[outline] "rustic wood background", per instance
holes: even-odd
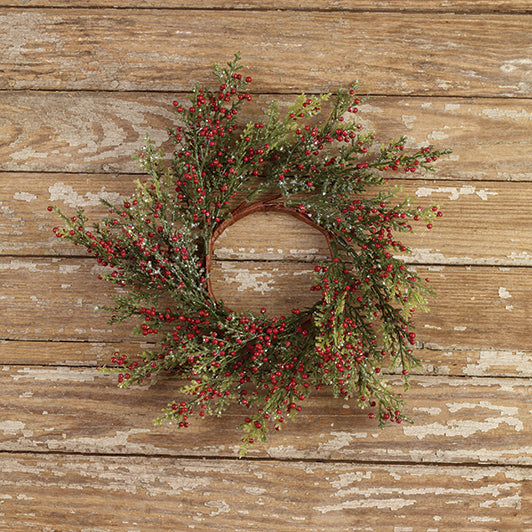
[[[341,531],[532,530],[532,439],[530,377],[532,373],[532,188],[530,164],[532,74],[530,2],[523,0],[415,0],[404,2],[337,0],[0,0],[0,531],[157,531],[162,530]],[[152,427],[152,420],[173,396],[176,383],[169,379],[145,389],[117,390],[113,379],[95,371],[117,349],[135,351],[140,344],[127,327],[110,327],[94,307],[109,299],[113,289],[98,280],[96,263],[59,241],[50,233],[57,220],[45,207],[55,203],[68,210],[82,204],[96,218],[102,211],[96,198],[128,195],[137,170],[129,156],[141,146],[146,131],[160,143],[173,119],[171,102],[198,81],[208,81],[213,61],[225,62],[239,49],[254,81],[255,113],[274,96],[284,105],[300,92],[329,91],[358,79],[372,99],[360,117],[384,139],[408,133],[413,146],[429,142],[454,148],[454,154],[440,164],[437,176],[408,175],[395,180],[410,196],[441,204],[445,215],[432,231],[422,231],[409,241],[415,252],[409,259],[430,276],[437,291],[429,313],[418,317],[419,355],[424,364],[407,396],[416,423],[378,430],[362,411],[318,393],[294,422],[238,461],[239,434],[234,428],[242,413],[235,407],[221,420],[211,418],[182,432],[167,426]],[[317,236],[288,216],[269,214],[231,228],[219,239],[215,271],[217,293],[242,306],[283,306],[299,300],[314,258],[324,250]]]

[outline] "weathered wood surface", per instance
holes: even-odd
[[[184,95],[173,93],[64,92],[5,91],[0,99],[0,171],[122,173],[139,171],[131,157],[145,142],[146,133],[157,145],[167,140],[166,127],[175,123],[172,101],[177,98],[184,101]],[[528,181],[532,179],[527,149],[532,142],[531,124],[532,104],[529,99],[473,98],[434,98],[373,96],[368,103],[361,106],[357,117],[365,128],[376,131],[377,144],[405,134],[409,137],[407,147],[417,147],[428,144],[453,148],[453,154],[438,162],[438,179]],[[294,101],[291,95],[258,95],[247,107],[243,123],[259,118],[274,98],[283,110]],[[363,83],[361,95],[375,88],[356,67],[352,69],[350,82],[358,76]],[[194,80],[187,78],[181,85],[175,84],[171,90],[190,90]],[[323,91],[336,90],[336,84],[330,83]],[[253,93],[263,90],[258,83]]]
[[[441,0],[411,0],[399,3],[384,2],[379,0],[262,0],[202,0],[201,9],[271,10],[322,11],[339,11],[343,12],[378,11],[411,12],[430,11],[455,13],[459,12],[502,13],[523,13],[530,12],[530,3],[526,0],[455,0],[446,2]],[[183,9],[198,8],[198,0],[181,0],[177,3],[173,0],[28,0],[24,3],[19,0],[0,0],[0,6],[7,7],[29,7],[84,7],[97,8],[101,7],[147,9],[159,8],[172,9]]]
[[[400,182],[396,184],[404,188],[397,198],[410,197],[413,205],[427,206],[433,203],[438,204],[445,214],[443,219],[438,219],[429,230],[423,222],[413,225],[413,233],[396,233],[396,238],[412,249],[412,253],[403,255],[406,262],[427,264],[532,265],[532,234],[530,230],[532,223],[532,195],[532,187],[525,188],[520,184],[490,184],[483,188],[462,182],[449,184],[433,181]],[[263,260],[267,261],[284,260],[326,260],[329,256],[326,241],[322,234],[288,214],[267,212],[254,214],[233,224],[218,239],[214,250],[215,256],[221,260]],[[515,209],[515,214],[507,215]]]
[[[169,90],[189,90],[190,80],[205,81],[214,60],[224,62],[243,47],[247,65],[252,68],[260,92],[326,91],[332,86],[351,83],[354,71],[374,93],[401,94],[528,97],[531,92],[529,64],[530,50],[529,16],[484,14],[440,14],[427,20],[426,14],[400,13],[341,12],[248,11],[171,10],[37,9],[28,10],[1,8],[0,25],[7,30],[0,37],[0,47],[3,51],[3,69],[0,79],[0,89]]]
[[[77,207],[82,207],[90,220],[90,224],[100,221],[107,212],[107,208],[101,204],[100,199],[104,199],[112,203],[119,203],[135,191],[135,181],[140,176],[119,174],[113,175],[100,174],[0,173],[0,255],[71,255],[76,252],[81,255],[86,255],[82,249],[76,250],[72,245],[57,238],[51,230],[55,227],[62,227],[63,223],[59,216],[46,210],[49,205],[57,205],[66,214],[75,215]]]
[[[530,377],[532,369],[530,142],[531,136],[530,4],[521,0],[379,2],[372,0],[209,0],[205,2],[160,0],[0,0],[0,365],[0,530],[152,531],[157,530],[365,530],[402,532],[420,530],[522,531],[532,529],[532,506]],[[411,147],[429,143],[454,148],[452,156],[439,162],[436,179],[415,174],[392,176],[417,203],[441,203],[444,215],[430,232],[421,224],[415,236],[403,238],[415,251],[408,259],[437,291],[429,313],[417,315],[417,354],[424,365],[412,377],[407,399],[415,425],[394,425],[380,431],[364,412],[322,391],[309,399],[297,418],[237,462],[240,434],[235,428],[245,413],[235,404],[225,418],[194,422],[187,431],[151,424],[161,408],[174,398],[179,382],[168,378],[144,388],[118,390],[113,377],[95,371],[116,349],[135,354],[144,338],[130,336],[130,325],[109,327],[106,315],[93,309],[110,301],[115,288],[96,279],[100,268],[79,249],[67,247],[49,232],[58,221],[45,207],[53,202],[69,210],[81,204],[95,220],[103,212],[96,199],[101,195],[113,200],[128,194],[138,173],[130,154],[142,146],[147,132],[157,144],[167,140],[165,127],[175,121],[171,101],[181,99],[196,81],[211,83],[212,61],[226,62],[239,48],[253,83],[254,100],[244,120],[254,120],[273,97],[286,109],[296,93],[329,91],[360,78],[362,92],[376,95],[357,114],[363,125],[376,130],[378,142],[407,133]],[[253,219],[272,244],[235,225],[220,238],[213,273],[218,282],[214,290],[234,307],[265,306],[276,312],[300,305],[311,278],[312,260],[326,249],[290,220]]]
[[[28,258],[5,258],[0,259],[0,284],[2,291],[0,302],[0,339],[41,340],[127,341],[133,324],[116,324],[112,327],[107,324],[108,314],[96,311],[96,307],[111,304],[115,286],[97,279],[102,269],[92,259]],[[447,350],[456,347],[463,349],[532,350],[532,337],[530,331],[531,300],[529,296],[532,279],[527,268],[418,266],[419,275],[429,278],[438,295],[431,300],[429,314],[419,313],[417,318],[418,338],[425,346]],[[264,306],[272,313],[288,312],[305,300],[306,294],[313,295],[309,288],[313,270],[309,263],[293,262],[279,262],[275,267],[265,262],[217,261],[213,265],[214,292],[233,310],[259,309]]]
[[[532,188],[522,183],[506,182],[472,183],[468,181],[457,181],[394,179],[389,187],[402,187],[397,198],[410,197],[413,203],[422,205],[439,204],[445,216],[437,221],[429,232],[423,223],[415,224],[413,234],[398,234],[399,238],[415,251],[405,260],[416,263],[498,265],[526,266],[532,264]],[[95,222],[105,215],[106,209],[99,202],[100,197],[116,203],[134,191],[136,175],[0,173],[0,253],[12,255],[71,255],[76,251],[70,244],[55,237],[51,229],[62,224],[57,214],[46,211],[48,205],[57,205],[66,213],[74,214],[76,207],[82,206],[91,221]],[[302,259],[310,255],[324,258],[328,256],[327,246],[314,241],[313,233],[322,239],[321,234],[291,216],[278,213],[258,213],[253,216],[253,224],[247,219],[230,227],[219,239],[217,254],[219,259],[283,260]],[[296,256],[289,251],[298,248],[300,252]],[[228,239],[234,247],[228,247]]]
[[[258,445],[248,452],[249,457],[263,456],[286,459],[306,458],[311,459],[461,463],[487,463],[532,465],[532,414],[528,405],[532,383],[527,379],[430,377],[414,376],[405,397],[409,400],[406,414],[415,420],[414,424],[391,425],[383,430],[352,402],[332,398],[328,389],[317,392],[301,403],[302,411],[278,432],[270,433],[267,443]],[[191,418],[191,426],[184,430],[169,425],[153,426],[152,421],[169,402],[184,399],[177,392],[181,382],[173,379],[160,379],[152,385],[125,391],[117,388],[115,377],[102,375],[93,368],[65,368],[4,366],[0,372],[0,400],[3,406],[0,416],[0,451],[54,451],[86,453],[192,456],[237,456],[242,435],[236,428],[247,414],[246,408],[232,405],[222,418]],[[391,376],[390,381],[402,392],[401,381]],[[304,429],[312,424],[312,431]]]
[[[530,334],[530,294],[528,269],[451,267],[417,267],[418,273],[424,277],[428,276],[437,294],[430,302],[430,313],[417,315],[418,339],[427,346],[445,348],[457,347],[468,348],[492,347],[498,349],[507,349],[520,345],[522,349],[532,348],[532,338]],[[224,300],[229,307],[236,311],[251,309],[257,311],[264,306],[272,314],[288,312],[301,301],[312,279],[312,267],[282,263],[275,267],[259,262],[221,261],[214,264],[212,273],[213,289],[216,296]]]
[[[0,457],[0,468],[8,473],[0,488],[1,499],[0,524],[15,532],[41,529],[43,521],[53,530],[85,529],[106,532],[113,530],[218,530],[279,532],[303,531],[307,532],[360,530],[393,531],[421,529],[430,531],[455,529],[482,532],[527,530],[530,524],[531,475],[528,469],[493,467],[452,467],[348,464],[340,463],[201,460],[196,459],[182,460],[141,457],[106,457],[14,454]]]
[[[69,342],[53,341],[20,341],[0,340],[0,363],[7,365],[30,365],[84,367],[94,367],[104,365],[112,365],[110,361],[113,354],[117,349],[125,353],[134,354],[144,349],[153,348],[153,344],[143,342],[137,338],[132,338],[131,341],[121,340],[118,346],[116,342],[87,342],[73,341]],[[453,376],[504,377],[532,377],[532,352],[513,350],[478,349],[474,350],[461,349],[447,350],[423,348],[416,348],[416,356],[422,363],[423,367],[411,369],[410,373],[422,375]]]

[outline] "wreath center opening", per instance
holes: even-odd
[[[295,308],[301,309],[312,306],[322,296],[310,289],[314,282],[314,266],[331,258],[330,240],[325,230],[317,225],[306,215],[293,208],[280,203],[258,202],[236,210],[231,218],[223,222],[214,233],[210,243],[207,264],[210,294],[217,300],[222,300],[227,308],[236,312],[250,311],[256,314],[262,312],[272,316],[289,314]]]

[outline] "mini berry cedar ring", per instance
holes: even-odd
[[[205,263],[205,267],[207,274],[207,287],[210,297],[216,301],[212,286],[211,266],[213,258],[213,254],[216,241],[226,229],[235,223],[244,218],[258,212],[278,212],[287,214],[309,225],[324,236],[328,247],[329,255],[333,257],[330,234],[327,230],[313,222],[311,217],[294,207],[290,207],[281,202],[275,201],[281,196],[277,195],[271,198],[253,203],[240,205],[237,209],[233,210],[230,217],[226,218],[215,227],[212,233],[209,243],[209,251],[206,257]]]
[[[124,288],[111,309],[111,323],[137,318],[136,334],[157,338],[156,348],[131,357],[117,352],[106,372],[117,372],[120,386],[136,385],[159,374],[171,374],[184,380],[179,399],[170,402],[156,422],[168,421],[187,428],[193,415],[222,414],[231,402],[244,405],[242,453],[255,441],[265,439],[269,426],[279,430],[286,418],[298,413],[311,392],[324,386],[336,397],[353,398],[361,408],[370,408],[369,418],[377,418],[380,424],[406,421],[403,398],[382,379],[381,365],[389,363],[392,371],[400,371],[407,386],[407,371],[418,363],[411,349],[415,341],[412,314],[415,307],[423,307],[430,288],[400,256],[410,251],[393,233],[412,230],[411,222],[442,215],[436,206],[422,208],[394,200],[394,192],[385,188],[387,172],[433,170],[433,161],[451,150],[438,151],[429,145],[406,155],[405,136],[371,150],[375,134],[363,132],[355,116],[362,101],[355,95],[356,84],[348,89],[340,88],[335,95],[299,96],[282,117],[276,102],[271,103],[264,120],[238,125],[243,106],[252,100],[247,88],[251,78],[240,75],[239,54],[224,67],[215,66],[218,88],[194,87],[188,106],[173,102],[181,124],[167,131],[176,146],[170,161],[148,139],[137,160],[148,176],[137,183],[136,194],[118,206],[102,200],[110,212],[90,231],[82,208],[72,217],[51,206],[63,219],[66,227],[53,229],[57,235],[87,248],[108,271],[102,277]],[[209,276],[214,242],[231,223],[260,209],[288,212],[325,234],[332,259],[316,266],[313,289],[320,298],[311,308],[295,309],[286,316],[233,312],[214,297]],[[277,194],[274,200],[253,201],[260,194]],[[322,119],[322,108],[326,106],[330,109]]]

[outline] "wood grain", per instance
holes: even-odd
[[[485,532],[495,530],[526,530],[529,523],[531,472],[523,468],[475,467],[394,466],[308,462],[227,461],[179,460],[164,458],[18,455],[0,456],[0,467],[8,474],[1,486],[3,500],[0,524],[14,531],[40,530],[44,521],[53,530],[74,529],[81,523],[88,529],[106,532],[113,530],[195,530],[206,531],[217,530],[278,532],[369,529],[387,531],[405,529],[443,530],[453,528]]]
[[[446,3],[439,0],[410,0],[404,3],[393,4],[376,0],[299,0],[263,0],[259,2],[255,0],[209,0],[201,2],[201,9],[272,10],[323,11],[341,11],[416,12],[430,11],[455,13],[459,12],[510,13],[519,12],[523,13],[530,12],[530,3],[525,0],[469,0],[454,0]],[[145,9],[161,8],[170,9],[181,9],[198,8],[197,0],[180,0],[178,4],[173,0],[33,0],[24,6],[32,7],[82,7],[99,8],[103,7]],[[0,7],[21,7],[20,0],[0,0]]]
[[[531,143],[532,145],[531,4],[523,0],[0,0],[0,531],[532,531]],[[114,377],[96,371],[117,350],[131,354],[149,346],[130,334],[131,325],[111,327],[96,306],[112,302],[113,286],[96,280],[100,270],[83,250],[68,247],[49,232],[59,221],[45,209],[54,202],[69,211],[81,204],[93,220],[103,213],[96,197],[118,200],[129,193],[139,172],[130,156],[144,144],[146,132],[158,144],[167,142],[166,126],[175,120],[171,101],[182,100],[195,82],[213,83],[212,61],[226,62],[238,49],[253,80],[253,100],[242,120],[255,120],[273,97],[283,110],[301,92],[326,92],[359,78],[362,94],[374,95],[356,116],[367,129],[376,129],[377,144],[405,133],[409,148],[429,144],[453,148],[452,156],[439,162],[437,176],[393,175],[391,181],[417,202],[441,204],[444,215],[430,232],[422,225],[413,238],[403,239],[416,249],[408,259],[424,277],[430,277],[438,295],[430,301],[430,313],[417,315],[417,354],[424,366],[411,376],[411,388],[404,393],[415,424],[392,425],[381,431],[358,406],[332,398],[326,388],[302,403],[303,411],[245,458],[236,461],[241,435],[236,428],[248,411],[233,404],[224,417],[196,420],[183,432],[170,425],[152,426],[161,408],[174,399],[180,382],[167,377],[144,387],[120,391]],[[289,218],[248,220],[219,239],[214,274],[219,295],[241,308],[267,306],[280,313],[304,302],[315,257],[325,248]]]
[[[112,285],[98,280],[98,275],[106,271],[93,260],[22,258],[4,260],[0,262],[0,286],[2,290],[2,297],[0,301],[0,313],[4,318],[0,326],[1,339],[20,338],[32,340],[52,339],[59,340],[80,340],[97,341],[129,337],[131,328],[123,324],[117,324],[112,327],[107,324],[109,316],[98,309],[104,306],[113,304],[113,294],[117,288]]]
[[[444,219],[435,221],[433,229],[428,230],[425,223],[413,224],[413,233],[397,233],[396,237],[413,250],[412,254],[403,256],[406,262],[428,264],[447,264],[532,265],[532,234],[529,229],[532,224],[532,188],[515,183],[491,183],[485,187],[474,186],[466,182],[443,183],[439,181],[413,181],[399,180],[392,183],[403,189],[398,195],[398,201],[408,196],[414,205],[428,206],[435,202],[445,214]],[[215,256],[220,260],[312,260],[316,261],[329,259],[327,243],[320,232],[311,228],[288,214],[267,212],[250,215],[230,226],[219,238],[214,249]],[[508,212],[516,213],[508,217]]]
[[[451,267],[436,266],[416,268],[422,277],[428,276],[437,295],[430,302],[430,313],[417,315],[418,339],[428,347],[449,348],[453,347],[470,348],[481,347],[485,348],[506,349],[519,345],[525,350],[532,346],[529,332],[530,320],[530,299],[526,285],[530,277],[526,269]],[[252,310],[256,311],[265,306],[271,314],[285,313],[312,297],[312,292],[306,297],[312,278],[312,267],[296,263],[280,263],[274,267],[260,262],[244,261],[221,261],[214,264],[211,279],[215,296],[224,300],[228,307],[236,311]]]
[[[532,266],[532,234],[529,229],[532,224],[532,187],[523,183],[505,182],[473,183],[469,181],[451,181],[412,179],[393,179],[389,188],[399,187],[398,200],[409,197],[415,205],[439,204],[444,214],[429,232],[423,223],[415,224],[413,234],[398,234],[398,238],[415,251],[405,258],[408,262],[430,264],[464,264],[512,266]],[[77,206],[83,207],[91,223],[98,221],[105,215],[106,209],[98,202],[101,197],[117,204],[134,191],[136,175],[28,173],[0,173],[0,255],[60,255],[85,254],[53,235],[52,228],[61,224],[58,215],[47,211],[47,205],[57,205],[66,213],[74,213]],[[221,259],[280,260],[304,259],[308,254],[326,258],[329,253],[326,244],[316,242],[310,227],[288,215],[258,213],[231,226],[218,240],[216,255]],[[296,248],[300,249],[298,254],[290,253]]]
[[[0,327],[0,339],[47,340],[128,341],[130,328],[125,323],[111,327],[106,323],[109,316],[94,309],[110,303],[115,286],[98,280],[97,276],[101,269],[92,259],[28,258],[7,258],[0,259],[0,286],[2,290],[0,313],[3,317]],[[429,267],[418,266],[420,275],[429,277],[437,294],[430,302],[430,312],[417,317],[418,340],[428,347],[446,350],[454,348],[467,349],[532,350],[532,338],[529,333],[530,328],[531,302],[529,296],[531,279],[526,268],[468,267],[439,266]],[[287,312],[300,301],[297,295],[306,293],[309,285],[303,278],[312,274],[308,263],[280,262],[273,273],[271,266],[260,262],[223,261],[214,263],[213,272],[215,293],[233,309],[266,307],[272,312]],[[276,292],[285,287],[285,300],[279,299]]]
[[[0,47],[3,51],[3,70],[0,80],[0,89],[103,90],[187,90],[192,80],[204,82],[214,60],[224,62],[244,46],[245,60],[262,92],[326,91],[340,84],[347,85],[355,76],[365,81],[365,90],[385,94],[407,94],[481,96],[529,96],[531,87],[529,69],[530,41],[529,18],[522,15],[467,14],[444,14],[434,17],[421,13],[341,13],[277,11],[217,11],[215,16],[207,10],[138,10],[36,9],[26,10],[3,8],[0,12],[0,24],[8,30],[0,36]]]
[[[103,365],[112,365],[110,361],[113,354],[118,348],[125,352],[134,353],[146,349],[153,348],[153,344],[147,343],[137,339],[137,341],[123,342],[118,345],[112,342],[90,342],[32,341],[16,341],[0,340],[0,363],[7,365],[33,365],[79,367],[95,367]],[[475,354],[469,359],[472,368],[477,366],[480,372],[481,357],[479,352],[477,356],[478,363],[473,362]],[[496,362],[497,358],[493,357],[491,364]],[[509,362],[512,357],[507,357]]]
[[[328,390],[318,391],[300,405],[304,408],[293,420],[287,421],[280,432],[273,431],[265,444],[258,444],[249,451],[248,457],[267,456],[277,459],[311,459],[464,463],[532,464],[532,414],[526,402],[531,392],[531,379],[426,377],[414,376],[409,391],[404,393],[408,403],[407,414],[415,420],[414,424],[391,425],[382,429],[353,403],[331,397]],[[117,388],[115,377],[100,375],[94,368],[6,367],[0,373],[0,396],[3,407],[0,417],[0,450],[13,452],[32,451],[54,451],[83,453],[165,455],[180,456],[237,456],[242,435],[237,428],[249,411],[233,404],[221,418],[208,417],[204,420],[193,417],[189,428],[181,430],[171,425],[153,426],[152,421],[169,402],[184,399],[176,392],[181,382],[171,379],[160,379],[149,386],[124,390]],[[400,381],[390,377],[390,381],[401,392]]]
[[[133,354],[154,345],[133,339],[130,341],[121,341],[118,345],[114,342],[89,342],[31,341],[16,341],[0,340],[0,363],[7,365],[30,365],[84,367],[94,367],[102,365],[112,365],[110,361],[113,354],[117,349],[126,353]],[[422,363],[424,367],[411,370],[411,374],[445,376],[532,377],[532,353],[520,350],[500,350],[488,349],[466,350],[449,350],[417,348],[415,355]]]
[[[171,102],[175,99],[184,100],[185,95],[172,93],[60,92],[6,91],[0,100],[0,170],[9,171],[46,172],[139,173],[131,156],[144,145],[146,133],[157,145],[167,140],[166,126],[174,125],[175,119]],[[415,148],[432,143],[440,148],[451,147],[455,152],[437,163],[439,179],[525,181],[532,180],[528,156],[528,147],[532,142],[530,123],[532,115],[532,102],[527,99],[399,97],[373,96],[368,103],[361,106],[357,117],[365,128],[376,131],[377,145],[403,134],[408,136],[408,147]],[[294,101],[292,95],[257,95],[247,107],[242,119],[245,123],[259,118],[272,100],[276,99],[283,111]],[[354,71],[353,77],[359,76],[363,83],[362,94],[376,90],[371,81]],[[191,79],[184,88],[188,91],[192,85]],[[333,90],[337,87],[332,83],[326,90]],[[305,87],[297,87],[297,93]],[[9,174],[1,179],[10,179]]]
[[[104,174],[0,173],[0,254],[9,255],[85,255],[84,250],[75,248],[70,244],[56,237],[51,229],[63,225],[59,216],[46,210],[49,205],[57,205],[65,214],[74,215],[78,206],[82,207],[90,221],[89,226],[103,218],[108,211],[100,202],[101,198],[113,203],[119,203],[135,191],[135,182],[140,175],[118,174]]]

